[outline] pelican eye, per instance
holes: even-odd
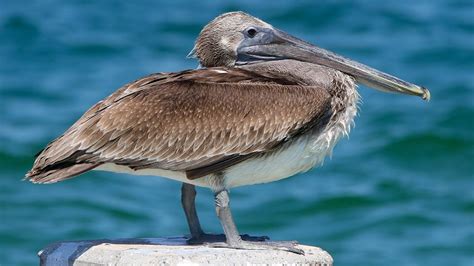
[[[248,37],[252,38],[257,34],[257,30],[255,28],[251,27],[247,29],[246,32]]]

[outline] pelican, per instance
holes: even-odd
[[[274,249],[302,253],[293,242],[273,242],[264,237],[240,236],[231,214],[229,188],[276,181],[303,172],[320,165],[341,137],[349,133],[358,109],[359,96],[356,84],[361,84],[383,91],[418,96],[428,101],[431,95],[426,88],[413,84],[323,49],[292,36],[257,18],[242,12],[231,12],[220,15],[203,28],[190,55],[199,60],[201,68],[173,73],[155,73],[127,84],[93,106],[63,134],[51,142],[38,154],[33,166],[25,178],[34,183],[56,183],[92,170],[99,170],[140,175],[160,176],[182,182],[181,199],[191,235],[189,243],[208,243],[212,246],[239,249]],[[202,230],[195,207],[196,186],[211,188],[214,194],[216,212],[224,232],[222,236],[207,234]]]

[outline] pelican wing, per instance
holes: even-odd
[[[232,68],[210,68],[173,73],[160,73],[151,75],[126,85],[90,109],[70,128],[62,135],[47,145],[37,158],[31,171],[27,173],[27,179],[40,183],[56,182],[79,174],[106,163],[112,163],[127,166],[133,169],[154,168],[186,172],[189,179],[193,179],[224,170],[228,167],[254,156],[270,151],[294,136],[314,127],[326,125],[330,111],[330,97],[326,90],[315,87],[298,85],[283,79],[259,75],[247,70]]]

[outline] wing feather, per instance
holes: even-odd
[[[296,85],[288,81],[258,75],[252,72],[238,69],[212,68],[168,74],[160,73],[149,76],[126,85],[87,111],[74,125],[58,138],[50,143],[38,156],[32,169],[26,176],[33,181],[50,180],[58,181],[62,178],[52,171],[75,165],[85,165],[89,167],[77,167],[79,173],[90,167],[106,163],[116,163],[139,169],[149,167],[188,172],[188,178],[197,178],[226,168],[254,155],[270,151],[294,135],[306,130],[324,118],[330,110],[329,94],[326,90],[316,87]],[[75,174],[70,171],[64,171],[69,178]],[[50,172],[55,178],[49,179],[45,172]]]

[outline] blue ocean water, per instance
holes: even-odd
[[[227,11],[242,10],[267,21],[277,27],[325,48],[393,74],[407,80],[431,88],[432,99],[428,104],[418,98],[381,93],[364,87],[359,88],[364,101],[349,140],[342,140],[335,149],[333,158],[322,167],[282,181],[231,190],[232,204],[237,224],[242,232],[319,246],[330,252],[338,265],[474,265],[474,4],[471,0],[391,1],[265,1],[112,1],[60,0],[30,1],[3,0],[0,6],[0,265],[30,265],[39,263],[35,253],[49,243],[64,240],[164,236],[188,233],[179,198],[180,183],[156,177],[142,177],[95,172],[55,185],[34,185],[20,180],[33,163],[33,155],[48,142],[63,132],[90,106],[124,84],[149,73],[196,68],[197,62],[185,58],[202,26],[219,14]],[[211,191],[200,188],[197,203],[203,226],[209,231],[220,232],[220,226],[215,216]]]

